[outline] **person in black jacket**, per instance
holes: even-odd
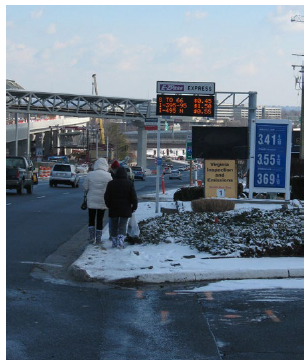
[[[123,248],[124,246],[124,241],[126,234],[128,220],[132,215],[132,214],[137,208],[138,202],[136,193],[133,182],[127,179],[127,173],[124,167],[119,167],[116,172],[113,180],[108,183],[104,197],[106,206],[109,208],[109,215],[111,223],[110,231],[112,243],[112,247]]]

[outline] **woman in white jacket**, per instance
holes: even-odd
[[[112,180],[111,174],[108,171],[109,167],[107,161],[103,158],[99,158],[94,164],[94,171],[90,171],[83,184],[84,190],[87,191],[87,203],[89,214],[89,221],[88,225],[89,233],[89,243],[95,243],[95,239],[97,244],[101,243],[103,220],[104,213],[107,208],[104,200],[104,196],[108,182]]]

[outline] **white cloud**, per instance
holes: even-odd
[[[67,43],[63,42],[56,41],[54,44],[54,48],[57,49],[63,49],[67,47]]]
[[[14,27],[14,22],[12,21],[7,21],[6,23],[6,27]]]
[[[185,36],[184,37],[178,38],[174,40],[174,43],[176,47],[180,50],[181,54],[185,57],[199,57],[202,53],[202,49],[200,45],[198,39]]]
[[[54,23],[50,23],[47,29],[47,34],[55,34],[56,32],[56,24]]]
[[[78,62],[78,60],[76,59],[72,59],[70,63],[71,68],[72,67],[75,66]]]
[[[79,43],[80,43],[81,39],[80,37],[76,36],[66,42],[56,41],[54,43],[54,48],[57,49],[64,49],[70,46],[73,46]]]
[[[37,19],[41,17],[43,13],[43,9],[39,9],[41,10],[32,11],[31,14],[31,18],[33,19]]]
[[[14,64],[22,65],[26,64],[30,66],[33,64],[34,58],[35,53],[36,55],[36,50],[25,45],[24,44],[11,42],[10,40],[7,40],[6,47],[6,54],[7,62],[11,62],[9,63]]]
[[[192,12],[188,11],[185,15],[188,20],[192,19],[196,19],[200,20],[205,18],[208,17],[209,13],[207,12],[196,11]]]
[[[98,37],[98,41],[99,53],[102,52],[102,54],[107,55],[118,51],[119,48],[121,48],[121,44],[117,38],[112,34],[107,33],[105,34],[100,34]]]
[[[236,68],[236,73],[240,75],[254,76],[257,72],[257,69],[253,61],[248,62],[250,63],[238,65]]]

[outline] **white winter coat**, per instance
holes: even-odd
[[[94,171],[90,171],[84,182],[83,187],[85,191],[88,191],[87,196],[87,204],[88,208],[93,209],[107,209],[104,200],[104,196],[108,182],[112,180],[111,174],[108,171],[108,164],[105,158],[99,158],[94,165]]]

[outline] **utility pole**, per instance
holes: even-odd
[[[304,65],[292,65],[294,71],[297,67],[299,67],[302,74],[301,89],[302,93],[301,98],[301,122],[300,143],[300,153],[299,157],[302,161],[304,158]],[[300,22],[304,23],[304,16],[298,15],[296,15],[291,18],[291,22]],[[299,56],[305,56],[302,54],[293,54]]]

